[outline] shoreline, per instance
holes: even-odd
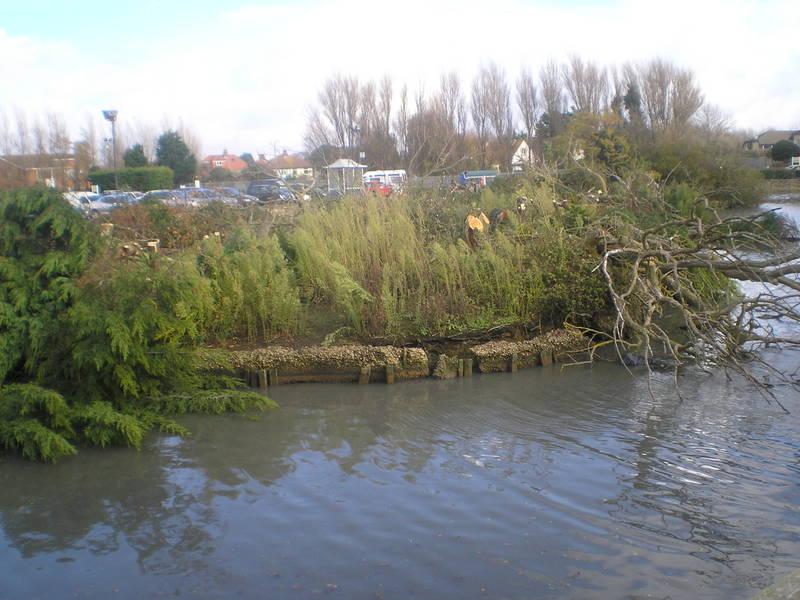
[[[283,346],[268,346],[247,350],[230,350],[218,348],[204,348],[199,353],[199,370],[233,373],[252,388],[266,389],[274,385],[296,383],[392,383],[405,380],[426,378],[451,379],[470,376],[474,373],[514,372],[519,369],[565,362],[576,356],[585,356],[589,348],[589,341],[576,330],[556,329],[528,339],[516,341],[502,340],[485,342],[463,347],[452,356],[421,347],[412,347],[355,345],[287,347]]]

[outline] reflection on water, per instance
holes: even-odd
[[[153,438],[143,451],[88,451],[53,468],[6,459],[0,466],[0,598],[52,597],[53,589],[81,597],[159,597],[163,596],[303,598],[328,593],[348,598],[587,598],[596,597],[745,598],[783,573],[800,566],[800,421],[800,403],[788,388],[778,388],[789,415],[737,382],[693,373],[682,378],[682,403],[668,378],[656,380],[651,397],[646,381],[616,367],[600,366],[561,371],[548,368],[448,382],[419,381],[388,386],[304,385],[276,388],[281,409],[258,421],[236,418],[191,418],[192,439]],[[798,361],[785,353],[778,360]]]
[[[656,375],[651,392],[645,378],[608,364],[560,370],[547,368],[447,382],[419,381],[388,386],[308,385],[278,387],[273,394],[283,408],[259,420],[219,417],[186,419],[193,438],[153,437],[143,451],[87,451],[54,467],[0,458],[0,598],[92,597],[303,598],[325,595],[348,598],[746,598],[800,564],[800,397],[786,385],[772,389],[790,414],[735,379],[689,372],[680,377],[681,400],[670,377]],[[800,352],[768,350],[768,363],[791,371],[800,368]],[[800,204],[783,208],[800,222]]]

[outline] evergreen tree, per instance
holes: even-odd
[[[123,159],[125,167],[142,167],[147,166],[148,162],[144,152],[143,146],[141,144],[137,144],[127,149],[123,155]]]
[[[179,134],[175,130],[165,132],[159,137],[156,150],[157,162],[159,166],[167,166],[173,170],[176,185],[190,183],[194,179],[197,168],[197,160]]]

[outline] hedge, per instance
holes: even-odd
[[[775,168],[777,169],[765,169],[761,171],[765,179],[770,180],[781,179],[779,180],[787,179],[800,178],[800,169],[793,169],[795,170]]]
[[[173,187],[174,172],[168,167],[157,166],[153,167],[142,167],[122,168],[117,170],[119,182],[119,188],[123,190],[132,190],[145,192],[156,189],[169,189]],[[112,168],[107,170],[97,170],[89,173],[88,178],[91,183],[100,186],[101,190],[115,189],[115,172]]]

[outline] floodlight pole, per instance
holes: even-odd
[[[117,167],[117,153],[115,129],[115,125],[117,118],[118,110],[104,110],[103,113],[104,118],[111,123],[112,131],[112,150],[114,174],[115,189],[119,190],[118,174]]]

